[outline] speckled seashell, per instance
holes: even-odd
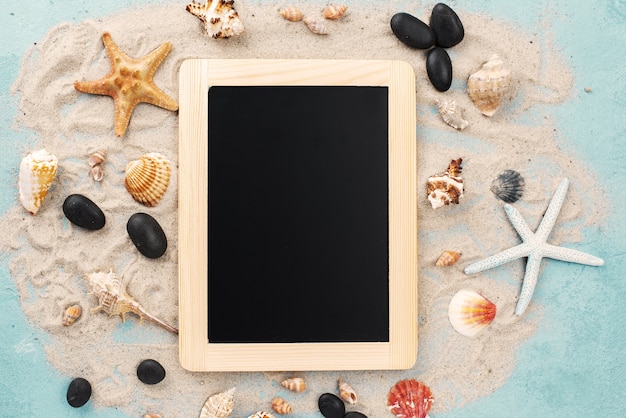
[[[451,203],[459,204],[459,200],[463,195],[464,188],[462,179],[460,176],[461,171],[462,157],[451,161],[446,172],[429,177],[427,183],[427,193],[428,199],[434,209],[447,205]]]
[[[287,403],[284,399],[280,398],[276,398],[272,399],[272,407],[274,411],[282,415],[288,414],[292,412],[292,408],[289,403]]]
[[[21,160],[18,179],[18,191],[19,199],[24,208],[34,215],[37,213],[55,178],[58,168],[58,159],[43,148],[26,156]]]
[[[261,411],[259,411],[252,415],[248,416],[248,418],[276,418],[272,414],[267,412]]]
[[[80,317],[82,313],[82,307],[78,304],[73,304],[65,309],[63,313],[62,320],[62,326],[70,326]]]
[[[346,402],[351,405],[357,404],[358,400],[356,393],[352,387],[346,382],[342,379],[338,379],[338,388],[340,397]]]
[[[199,418],[225,418],[231,415],[234,408],[234,396],[235,388],[232,388],[227,391],[215,394],[209,397],[203,406]]]
[[[476,335],[492,322],[496,314],[496,305],[478,293],[470,289],[462,289],[456,293],[450,302],[448,314],[450,322],[456,331],[465,336],[472,337]]]
[[[301,392],[305,391],[307,387],[306,383],[303,378],[296,377],[294,378],[290,378],[282,381],[280,384],[287,389],[296,392]]]
[[[348,8],[348,6],[342,5],[327,5],[329,6],[325,7],[322,13],[324,18],[332,20],[336,20],[342,17],[346,12]]]
[[[242,34],[245,30],[243,25],[237,13],[233,7],[234,0],[208,0],[206,4],[201,4],[194,1],[186,6],[186,10],[198,18],[204,23],[206,33],[214,39],[221,38],[227,38]]]
[[[303,18],[303,14],[300,10],[293,6],[289,6],[280,10],[279,12],[282,17],[292,22],[297,22],[302,20]]]
[[[507,203],[514,203],[522,197],[524,191],[525,183],[524,179],[519,172],[512,170],[506,170],[499,174],[497,178],[492,181],[490,189],[499,199]]]
[[[494,115],[500,107],[502,98],[509,88],[511,83],[511,70],[504,68],[503,62],[497,55],[493,55],[486,63],[484,63],[481,69],[469,77],[467,90],[469,96],[478,110],[484,115],[490,117]]]
[[[312,32],[319,35],[326,35],[329,33],[327,28],[323,22],[313,18],[306,17],[303,20],[306,25],[309,29]]]
[[[126,177],[125,182],[126,188],[135,200],[147,206],[151,207],[155,206],[166,192],[170,177],[171,169],[170,162],[162,155],[158,153],[150,153],[143,156],[138,160],[129,162],[126,167]]]
[[[103,150],[99,150],[89,155],[88,162],[91,169],[90,172],[92,176],[95,181],[101,181],[103,178],[103,173],[102,164],[104,161],[107,153]]]
[[[462,130],[466,128],[469,124],[468,120],[463,119],[462,111],[457,107],[457,103],[453,100],[442,99],[444,100],[436,100],[435,104],[444,122],[455,129]]]
[[[397,382],[391,389],[388,394],[387,405],[390,411],[399,418],[426,418],[428,413],[432,406],[434,399],[430,388],[423,383],[413,379],[408,379]]]
[[[461,255],[461,253],[456,251],[446,250],[440,255],[436,262],[436,266],[440,267],[444,267],[452,265],[456,263],[459,259]]]

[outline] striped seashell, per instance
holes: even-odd
[[[18,178],[18,191],[19,199],[24,208],[34,215],[37,213],[55,178],[58,168],[58,159],[44,149],[26,155],[21,161]]]
[[[303,18],[303,14],[300,10],[293,6],[289,6],[280,10],[279,13],[282,17],[289,21],[293,22],[297,22],[302,20]]]
[[[272,414],[267,412],[261,411],[259,411],[252,415],[248,416],[248,418],[276,418]]]
[[[305,24],[309,29],[312,32],[319,35],[326,35],[329,33],[327,28],[324,24],[323,22],[317,20],[317,19],[307,17],[303,19],[303,20]]]
[[[80,317],[82,313],[82,307],[78,304],[74,304],[67,307],[64,311],[62,317],[62,326],[70,326]]]
[[[451,203],[459,204],[459,200],[463,195],[463,191],[464,187],[462,178],[460,176],[462,169],[462,157],[451,161],[446,172],[429,177],[427,183],[427,193],[428,199],[434,209],[447,205]]]
[[[450,302],[448,313],[449,319],[451,324],[456,331],[465,336],[472,337],[476,335],[492,322],[496,314],[496,305],[478,293],[470,289],[462,289],[456,293]]]
[[[227,38],[244,33],[245,29],[238,15],[233,6],[234,0],[207,0],[207,3],[201,4],[194,1],[186,6],[186,10],[198,18],[204,23],[206,33],[214,39],[221,38]]]
[[[462,130],[466,128],[469,124],[468,120],[463,119],[463,116],[461,110],[457,108],[456,102],[452,100],[447,100],[436,100],[435,104],[441,116],[445,123],[457,130]]]
[[[327,5],[329,6],[325,7],[322,13],[324,18],[332,20],[336,20],[342,17],[346,12],[348,8],[348,6],[342,5]]]
[[[388,394],[387,405],[390,411],[399,418],[426,418],[432,406],[434,399],[430,388],[423,383],[413,379],[398,381],[391,389]]]
[[[511,82],[511,70],[504,68],[504,63],[497,55],[493,55],[482,67],[479,71],[469,76],[467,89],[468,94],[475,106],[484,115],[490,117],[494,115],[500,107],[502,98],[509,89]]]
[[[512,170],[505,170],[497,176],[497,178],[492,181],[490,189],[499,199],[507,203],[514,203],[522,197],[525,186],[525,181],[519,172]]]
[[[352,387],[346,382],[342,379],[338,379],[338,387],[340,396],[343,400],[351,405],[356,405],[358,400],[356,393]]]
[[[170,162],[162,155],[158,153],[150,153],[143,156],[138,160],[129,162],[126,167],[126,177],[125,182],[126,188],[135,200],[147,206],[152,207],[158,203],[165,193],[167,189],[171,172]]]
[[[235,389],[234,387],[224,392],[215,394],[209,397],[203,406],[199,418],[225,418],[231,415],[234,408],[234,395]]]
[[[435,264],[439,267],[444,267],[452,265],[456,263],[459,259],[461,255],[461,253],[449,250],[446,250],[440,255]]]
[[[291,413],[292,412],[292,408],[289,403],[287,403],[284,399],[280,398],[276,398],[272,399],[272,408],[278,413],[282,415]]]
[[[280,383],[283,387],[289,390],[296,392],[301,392],[305,391],[307,387],[306,383],[303,378],[295,377],[296,378],[291,378],[284,380]]]

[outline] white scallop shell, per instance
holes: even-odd
[[[496,314],[496,305],[480,294],[470,289],[462,289],[456,293],[450,302],[448,313],[449,319],[451,324],[456,331],[465,336],[472,337],[476,335],[492,322]]]

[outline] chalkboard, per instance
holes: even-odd
[[[406,64],[390,61],[188,60],[181,67],[179,172],[179,236],[180,344],[181,364],[191,370],[288,370],[409,368],[414,363],[417,349],[417,311],[415,179],[415,122],[413,73]]]

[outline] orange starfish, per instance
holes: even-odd
[[[115,134],[120,137],[125,133],[133,110],[138,103],[149,103],[173,111],[178,110],[178,104],[156,86],[153,80],[153,75],[161,63],[169,53],[171,49],[171,43],[167,42],[147,55],[139,59],[131,58],[119,49],[112,39],[110,33],[104,32],[102,37],[110,63],[111,70],[105,77],[95,81],[75,82],[74,86],[76,90],[90,94],[107,95],[114,99],[115,109]]]

